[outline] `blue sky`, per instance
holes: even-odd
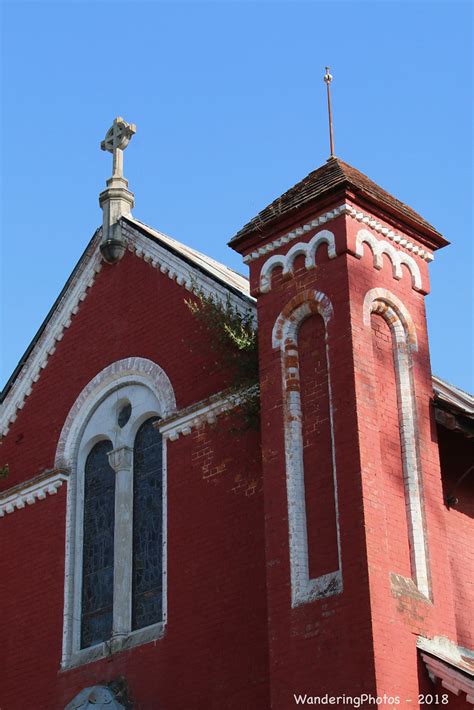
[[[102,217],[97,198],[111,172],[111,158],[98,147],[115,115],[137,124],[137,132],[125,154],[125,174],[137,200],[133,216],[245,273],[240,257],[225,245],[235,232],[264,206],[328,158],[324,65],[332,65],[335,153],[421,213],[453,243],[437,254],[431,267],[432,292],[427,301],[433,372],[472,392],[472,105],[472,6],[470,2],[383,2],[280,2],[276,1],[246,2],[21,2],[2,2],[2,20],[1,361],[0,386],[5,383],[49,309]]]

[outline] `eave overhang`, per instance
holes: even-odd
[[[439,637],[429,639],[419,636],[417,646],[432,682],[439,681],[443,687],[457,696],[466,693],[466,703],[474,703],[474,652],[462,648],[445,638]]]

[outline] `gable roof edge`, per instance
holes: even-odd
[[[78,312],[81,302],[86,298],[88,289],[93,285],[96,274],[102,269],[102,260],[98,245],[101,235],[101,230],[97,229],[40,327],[8,381],[0,396],[0,437],[8,432],[10,424],[16,420],[17,410],[22,408],[34,385],[39,380],[42,370],[46,367],[49,356],[56,350],[56,343],[62,339],[64,330],[70,326],[73,316]]]
[[[236,308],[255,308],[256,300],[249,292],[249,283],[247,279],[216,261],[190,248],[183,246],[183,252],[179,248],[181,243],[128,216],[122,219],[122,224],[126,224],[125,234],[128,230],[133,229],[133,238],[129,240],[129,249],[177,282],[191,292],[195,283],[207,296],[211,293],[220,298],[230,296],[232,301]],[[193,273],[192,278],[188,278],[190,269]],[[220,266],[220,274],[215,268]]]
[[[34,385],[39,379],[42,371],[47,365],[49,355],[53,354],[56,348],[56,342],[61,340],[65,329],[69,327],[73,316],[78,312],[80,304],[85,298],[103,264],[99,248],[102,231],[98,227],[60,293],[0,394],[0,436],[7,435],[11,424],[17,419],[17,410],[22,408]],[[166,243],[159,243],[144,227],[140,229],[135,220],[130,218],[128,227],[134,231],[134,239],[129,242],[129,250],[150,263],[187,290],[191,292],[196,290],[195,285],[207,296],[212,294],[219,300],[229,297],[234,307],[241,312],[251,309],[255,312],[255,299],[237,287],[220,279],[192,262],[192,258],[180,254],[176,249],[172,251]],[[189,278],[191,270],[194,278]]]

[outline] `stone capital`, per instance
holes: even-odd
[[[124,446],[117,448],[108,453],[109,463],[110,465],[115,471],[117,473],[123,470],[131,470],[132,466],[132,456],[133,452],[131,448],[127,446]]]

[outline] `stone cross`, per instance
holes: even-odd
[[[101,143],[101,149],[113,153],[113,178],[123,179],[123,151],[127,146],[131,138],[136,132],[136,128],[135,124],[129,124],[124,121],[122,117],[116,117],[112,126],[108,131],[104,139]]]

